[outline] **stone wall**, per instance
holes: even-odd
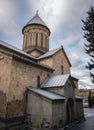
[[[28,97],[27,110],[27,114],[31,115],[31,120],[33,127],[37,127],[37,128],[42,126],[43,124],[47,122],[52,127],[63,127],[66,123],[66,112],[65,103],[64,101],[66,100],[53,100],[53,101],[41,96],[36,94],[31,91],[28,90]]]
[[[63,51],[62,51],[62,49],[53,56],[53,67],[55,70],[54,73],[55,75],[59,75],[59,74],[70,74],[70,67],[69,64],[65,56]],[[62,68],[62,67],[64,67]],[[62,70],[63,69],[63,70]]]
[[[76,119],[76,106],[75,93],[75,87],[74,89],[75,85],[74,87],[70,80],[69,79],[64,88],[64,95],[66,98],[65,102],[66,102],[67,105],[68,100],[71,99],[73,100],[73,107],[74,111],[73,109],[74,113],[74,119]],[[66,112],[67,114],[67,111]]]
[[[62,101],[54,101],[53,104],[53,115],[52,116],[53,126],[62,127],[60,128],[64,127],[65,123],[66,125],[66,113],[65,104],[65,100],[60,100]]]
[[[53,92],[60,95],[64,96],[64,87],[52,87],[54,88],[49,87],[51,88],[46,88],[47,91]]]
[[[34,50],[29,53],[29,54],[35,57],[39,57],[38,56],[42,55],[42,53],[36,50]]]
[[[41,83],[45,80],[48,75],[52,74],[52,72],[48,70],[41,68],[38,67],[33,65],[28,64],[19,60],[13,58],[9,55],[3,54],[5,53],[0,53],[0,105],[1,103],[0,112],[0,119],[2,118],[3,120],[3,122],[0,120],[0,125],[1,123],[3,127],[6,127],[11,124],[11,126],[16,123],[17,125],[17,122],[18,118],[23,117],[26,115],[26,90],[28,86],[37,87],[37,77],[40,76],[40,83]],[[8,119],[9,124],[6,124],[6,122]],[[19,120],[20,124],[22,121]],[[12,120],[14,121],[12,125]],[[18,129],[18,124],[17,127]],[[16,119],[17,117],[17,121]]]
[[[72,79],[74,83],[76,88],[75,89],[75,95],[79,95],[78,84],[78,80],[74,78],[72,78]]]
[[[9,90],[11,75],[12,61],[12,57],[3,53],[0,52],[0,58],[1,56],[0,61],[0,118],[6,118],[6,111],[7,105],[7,101]]]
[[[49,57],[38,61],[39,63],[53,68],[54,64],[53,66],[53,58],[51,57]]]
[[[14,100],[10,102],[7,102],[7,105],[6,114],[7,112],[6,116],[7,118],[11,118],[19,116],[23,116],[26,112],[26,105],[25,100],[27,99],[24,99],[20,100]]]
[[[0,118],[6,118],[6,105],[7,107],[6,98],[6,94],[2,91],[0,91]]]
[[[27,100],[28,98],[27,107],[27,114],[30,114],[31,116],[31,120],[33,127],[38,127],[36,128],[43,126],[41,125],[45,122],[50,122],[48,123],[52,124],[52,102],[50,100],[40,96],[41,95],[38,95],[30,91],[28,91],[28,96]]]
[[[76,99],[76,109],[77,119],[81,119],[84,118],[83,103],[84,102],[80,99]]]
[[[33,87],[37,87],[37,77],[40,76],[40,83],[41,83],[45,80],[47,76],[51,74],[51,72],[45,70],[29,65],[25,63],[21,63],[21,62],[14,59],[13,58],[12,65],[11,76],[11,80],[9,88],[8,99],[7,98],[8,103],[7,110],[7,116],[10,117],[17,115],[17,116],[21,116],[25,114],[26,106],[26,91],[27,87],[31,86]],[[13,105],[15,106],[13,109]]]
[[[2,57],[0,61],[0,90],[4,92],[5,94],[6,92],[8,96],[8,94],[9,88],[11,76],[12,60],[12,57],[3,53],[0,53],[0,57]]]
[[[67,60],[63,51],[62,52],[62,48],[61,50],[51,57],[50,57],[43,59],[39,60],[39,63],[45,65],[46,65],[53,68],[55,70],[54,73],[53,71],[54,75],[66,74],[70,74],[70,66]]]
[[[69,79],[65,86],[64,87],[64,95],[67,99],[71,98],[75,99],[75,85],[74,87],[70,80],[70,77]]]
[[[31,25],[26,27],[25,27],[23,31],[24,36],[23,39],[23,50],[33,49],[32,48],[32,47],[36,47],[37,49],[37,47],[42,50],[47,51],[49,50],[49,37],[50,33],[48,29],[48,28],[45,27],[40,25]]]

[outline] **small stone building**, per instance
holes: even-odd
[[[43,119],[47,120],[45,121],[48,122],[49,122],[50,126],[58,126],[56,127],[64,126],[67,124],[65,123],[70,123],[74,121],[75,120],[83,118],[83,109],[82,98],[78,96],[75,96],[75,85],[73,81],[72,80],[71,76],[69,74],[65,74],[63,75],[57,75],[48,77],[41,85],[40,88],[35,89],[37,88],[28,87],[27,108],[27,114],[31,115],[31,118],[33,126],[37,127],[36,125],[41,126],[39,125],[43,123]]]
[[[24,130],[26,126],[26,118],[28,114],[30,117],[30,121],[33,127],[43,127],[48,125],[52,127],[56,126],[61,127],[65,126],[67,123],[71,123],[75,120],[80,120],[84,116],[83,112],[82,97],[77,96],[78,88],[78,79],[71,76],[70,68],[71,64],[64,50],[63,46],[53,50],[49,51],[49,37],[51,33],[49,28],[47,26],[39,16],[37,12],[36,15],[24,26],[22,30],[23,36],[23,49],[21,50],[7,43],[0,41],[0,107],[0,129],[3,130],[7,129],[8,130],[16,130],[20,129]]]

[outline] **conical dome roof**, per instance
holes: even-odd
[[[50,33],[50,30],[42,19],[39,17],[38,12],[39,11],[37,11],[34,17],[24,26],[23,31],[26,26],[37,24],[35,25],[41,25],[47,28],[49,31]]]

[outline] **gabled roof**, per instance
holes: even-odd
[[[49,51],[46,53],[37,58],[38,60],[46,58],[52,56],[61,49],[61,47],[50,51]]]
[[[70,66],[71,66],[71,64],[69,60],[63,47],[63,46],[59,47],[59,48],[49,51],[41,56],[37,58],[37,60],[41,60],[52,56],[56,54],[56,53],[62,49],[62,51],[63,51],[66,58]]]
[[[36,50],[44,54],[46,52],[40,48],[36,47],[33,47],[25,50],[26,53],[31,52]]]
[[[29,90],[37,94],[47,98],[51,100],[64,100],[66,98],[64,97],[59,95],[51,92],[48,92],[48,91],[37,88],[28,87],[28,91]]]
[[[19,59],[24,62],[29,63],[40,68],[42,68],[49,71],[53,71],[53,69],[47,66],[39,64],[36,62],[36,58],[34,58],[34,57],[19,49],[11,45],[10,45],[7,43],[0,40],[0,51],[6,53],[6,54],[10,54],[15,58]]]
[[[28,56],[26,57],[33,59],[34,60],[36,59],[32,56],[21,50],[5,42],[0,40],[0,46],[3,46],[11,50],[12,51],[14,51],[25,56]]]
[[[47,28],[49,32],[50,35],[50,30],[42,19],[39,17],[38,12],[36,12],[35,16],[25,25],[22,31],[23,33],[24,28],[27,26],[32,25],[36,25],[34,24],[38,25],[41,25]]]
[[[70,75],[68,74],[64,74],[66,75],[58,75],[49,77],[45,80],[41,86],[41,88],[47,88],[56,87],[60,87],[65,85]]]

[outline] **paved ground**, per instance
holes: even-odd
[[[84,111],[85,116],[86,120],[87,121],[81,122],[83,123],[78,124],[74,127],[69,130],[94,130],[94,107],[93,109],[85,108]]]

